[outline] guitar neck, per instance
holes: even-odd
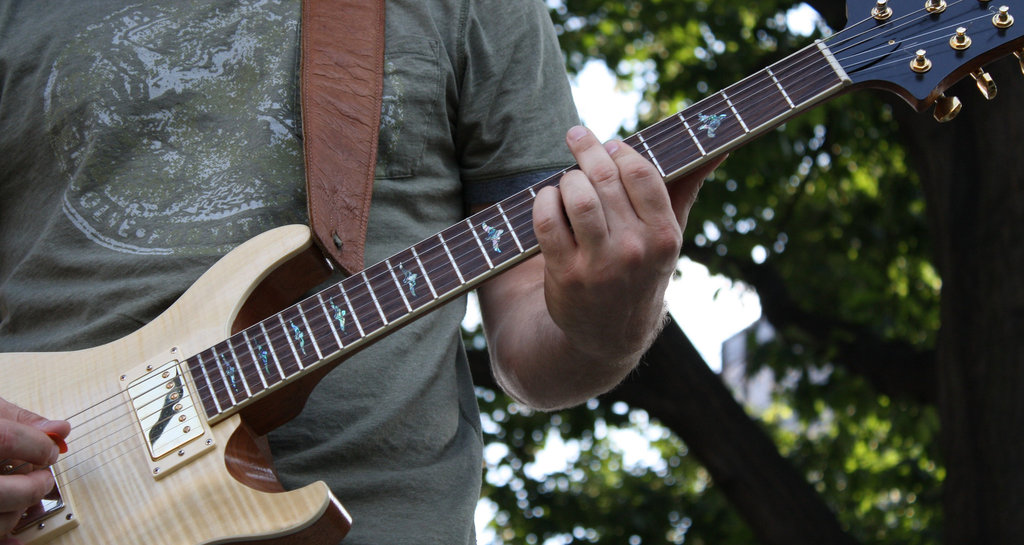
[[[189,358],[186,363],[208,418],[213,421],[233,413],[283,385],[342,358],[539,252],[532,224],[532,204],[540,188],[557,185],[561,174],[548,178],[351,277],[268,318]],[[816,43],[624,140],[649,159],[669,181],[729,151],[841,91],[850,81],[824,44]]]

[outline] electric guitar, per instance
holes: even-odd
[[[350,518],[323,482],[284,492],[273,474],[259,438],[301,410],[302,402],[322,376],[360,349],[540,251],[531,224],[531,206],[539,188],[559,183],[555,175],[313,296],[288,307],[272,287],[295,272],[322,269],[306,226],[287,226],[264,233],[232,251],[206,273],[162,315],[133,334],[109,344],[77,352],[0,354],[0,397],[41,414],[65,417],[71,421],[70,449],[52,468],[58,486],[24,519],[13,535],[26,544],[83,545],[104,544],[191,545],[217,543],[335,544],[349,529]],[[980,67],[1011,52],[1024,62],[1023,0],[851,0],[848,27],[626,139],[669,180],[685,174],[828,99],[857,88],[883,88],[899,94],[918,112],[933,105],[940,121],[956,114],[959,105],[942,91],[969,74],[986,94],[995,95],[994,83]],[[278,311],[263,319],[249,319],[272,305]]]

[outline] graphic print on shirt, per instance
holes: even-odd
[[[216,1],[203,2],[139,2],[120,9],[70,37],[52,65],[45,89],[44,109],[54,151],[69,182],[62,208],[68,220],[91,240],[107,248],[124,253],[196,255],[220,253],[278,224],[305,222],[301,142],[297,138],[295,83],[297,61],[298,3],[266,0]]]

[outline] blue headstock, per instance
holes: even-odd
[[[850,0],[848,4],[848,24],[844,29],[828,39],[826,43],[855,86],[887,89],[901,96],[919,112],[939,100],[947,88],[968,75],[974,75],[983,94],[995,96],[995,84],[981,69],[987,63],[1013,52],[1020,59],[1024,71],[1024,0]]]

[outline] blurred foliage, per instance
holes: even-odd
[[[879,393],[860,377],[835,362],[842,343],[856,343],[858,333],[927,350],[933,347],[938,329],[941,282],[931,261],[923,195],[907,160],[890,107],[873,93],[854,93],[820,106],[732,154],[702,191],[690,217],[684,253],[716,273],[747,282],[753,271],[769,270],[784,281],[785,295],[797,308],[828,323],[849,324],[822,336],[780,317],[772,323],[776,335],[767,342],[748,341],[748,376],[767,371],[775,378],[770,406],[750,408],[786,456],[818,491],[851,535],[865,543],[938,544],[941,525],[939,490],[944,474],[936,452],[937,417],[934,408]],[[677,436],[628,406],[598,402],[555,414],[529,413],[500,394],[480,390],[487,458],[484,497],[497,505],[493,528],[499,543],[753,543],[755,537]],[[812,36],[798,36],[787,27],[785,14],[796,4],[779,0],[737,2],[568,0],[549,3],[571,73],[593,59],[603,60],[618,76],[623,87],[642,91],[641,125],[653,123],[830,33],[822,23]],[[570,454],[566,466],[538,471],[538,454],[551,444]],[[628,433],[649,452],[641,461],[629,460],[616,438]]]

